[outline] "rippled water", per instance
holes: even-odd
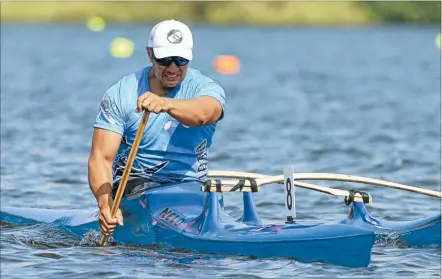
[[[387,27],[326,29],[304,28],[290,29],[214,28],[195,26],[194,33],[196,44],[193,66],[220,81],[228,93],[226,117],[219,126],[210,156],[210,168],[260,172],[266,174],[280,174],[285,165],[293,163],[297,172],[331,172],[362,175],[438,190],[441,184],[440,111],[441,54],[434,44],[434,38],[440,30],[432,27]],[[93,124],[103,92],[122,76],[145,66],[146,60],[144,48],[151,26],[110,26],[105,32],[93,33],[78,25],[19,25],[1,23],[1,205],[52,208],[77,208],[94,207],[95,203],[87,184],[87,161]],[[178,251],[172,252],[152,247],[117,247],[97,248],[88,246],[49,226],[11,226],[3,224],[1,228],[1,278],[145,278],[180,277],[271,278],[294,277],[361,278],[441,278],[441,248],[402,248],[391,245],[379,245],[374,248],[372,262],[368,268],[350,269],[317,263],[308,264],[286,259],[258,259],[190,254]],[[441,212],[440,200],[396,190],[333,182],[320,184],[365,190],[373,196],[375,202],[369,208],[373,215],[392,220],[407,220]],[[339,198],[299,189],[297,193],[297,215],[299,219],[342,220],[348,210]],[[269,186],[254,196],[264,222],[283,220],[283,187]],[[211,69],[214,56],[225,53],[236,54],[241,60],[241,74],[234,76],[220,76]],[[118,35],[134,40],[136,51],[130,59],[111,59],[108,50],[109,42]],[[227,210],[235,216],[241,215],[241,195],[227,194],[226,199]]]

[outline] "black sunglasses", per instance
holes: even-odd
[[[161,66],[170,66],[174,61],[177,66],[184,66],[188,64],[189,62],[189,60],[182,57],[176,56],[171,57],[157,58],[154,55],[153,57],[157,64],[158,64]]]

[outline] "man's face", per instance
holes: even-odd
[[[154,73],[156,78],[161,82],[163,86],[170,88],[176,87],[186,76],[188,68],[188,63],[189,61],[183,58],[179,57],[171,58],[173,57],[168,57],[160,59],[156,59],[153,53],[153,49],[148,49],[149,58],[153,66]]]

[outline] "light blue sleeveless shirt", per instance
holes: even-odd
[[[208,172],[208,154],[216,127],[217,122],[209,125],[194,127],[185,126],[167,113],[150,113],[145,131],[141,141],[131,173],[131,177],[141,177],[153,182],[164,183],[186,181],[205,180]],[[144,112],[135,113],[137,98],[149,90],[149,66],[141,70],[126,76],[110,88],[105,93],[101,102],[100,110],[93,127],[105,129],[121,134],[123,138],[113,165],[113,175],[114,181],[120,178],[122,174]],[[226,98],[224,89],[216,82],[190,67],[184,80],[171,92],[165,97],[184,100],[201,96],[210,96],[219,101],[224,112]]]

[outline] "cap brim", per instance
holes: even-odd
[[[173,48],[167,47],[156,47],[158,48],[153,48],[153,51],[156,58],[161,58],[173,56],[177,56],[182,57],[188,60],[192,60],[193,56],[192,50],[190,49]]]

